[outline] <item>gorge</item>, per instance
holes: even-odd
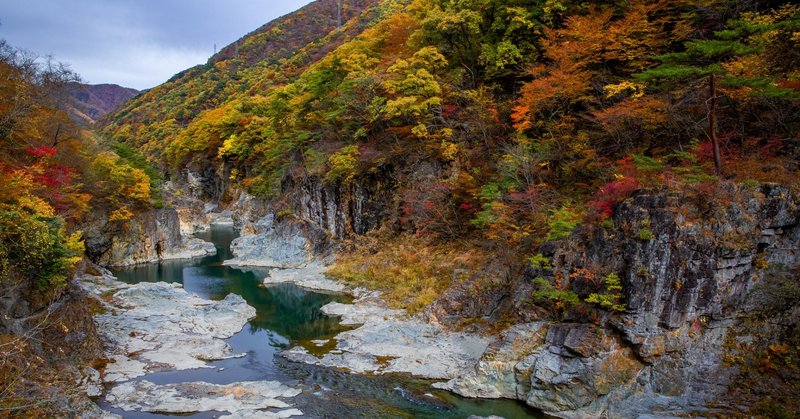
[[[0,412],[15,417],[454,417],[650,418],[655,417],[795,417],[800,411],[800,168],[800,7],[791,2],[663,1],[600,2],[489,0],[318,0],[261,27],[158,86],[141,92],[113,89],[134,97],[76,124],[55,92],[75,87],[74,74],[64,67],[39,65],[2,41],[0,54]]]

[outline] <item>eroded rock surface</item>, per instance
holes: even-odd
[[[178,212],[172,207],[147,211],[136,214],[132,219],[124,222],[111,222],[104,218],[98,218],[86,224],[83,228],[87,253],[94,262],[103,266],[125,266],[171,259],[188,259],[216,254],[216,249],[214,245],[196,238],[186,237],[182,234]],[[98,213],[98,217],[105,217],[103,213]]]
[[[348,288],[340,282],[329,279],[324,275],[325,267],[321,262],[316,261],[303,268],[287,269],[272,269],[263,281],[266,286],[274,285],[284,283],[292,283],[300,287],[313,290],[340,293],[346,292]]]
[[[314,231],[309,231],[301,224],[290,222],[280,222],[276,223],[274,215],[270,214],[255,223],[254,234],[246,235],[236,238],[231,245],[231,250],[235,258],[225,261],[224,265],[241,266],[255,266],[281,268],[301,268],[307,266],[313,259],[316,253],[314,248],[325,238],[313,236]]]
[[[247,304],[239,295],[231,294],[221,301],[206,300],[188,293],[178,284],[157,283],[123,284],[105,276],[83,278],[89,290],[99,296],[106,295],[108,312],[96,315],[95,319],[107,349],[107,356],[115,361],[108,365],[105,372],[105,382],[121,382],[156,370],[204,368],[207,360],[224,359],[237,356],[224,340],[241,330],[247,320],[255,316],[255,309]]]
[[[474,365],[490,343],[490,339],[477,335],[449,332],[436,325],[408,317],[403,311],[387,309],[365,298],[353,304],[330,303],[321,309],[327,314],[341,316],[344,324],[364,324],[357,329],[341,333],[335,337],[337,348],[319,358],[309,353],[299,346],[281,354],[294,362],[302,362],[344,369],[359,373],[409,373],[418,377],[438,379],[447,379],[457,377]]]
[[[498,288],[481,313],[497,313],[509,305],[528,322],[512,327],[484,353],[471,372],[439,386],[466,396],[515,398],[558,417],[640,417],[670,417],[691,414],[725,415],[742,409],[735,400],[725,401],[724,396],[736,378],[737,369],[723,361],[728,354],[737,355],[740,349],[728,342],[751,342],[768,329],[775,338],[797,326],[797,318],[778,326],[753,317],[766,303],[753,299],[753,293],[772,275],[790,272],[800,264],[800,214],[797,197],[788,189],[769,184],[749,191],[732,184],[721,184],[714,202],[687,202],[684,196],[640,193],[616,207],[613,230],[601,228],[541,247],[549,263],[529,270],[525,277]],[[626,310],[618,314],[602,312],[592,320],[571,313],[571,320],[548,319],[540,306],[533,305],[534,278],[561,279],[560,286],[584,300],[599,278],[609,273],[617,273],[624,283]],[[469,306],[460,302],[470,300],[460,289],[454,288],[437,308],[445,312],[439,319],[458,318]]]
[[[290,398],[299,394],[300,390],[291,388],[276,381],[260,381],[238,382],[225,385],[218,385],[201,382],[188,382],[176,384],[158,385],[146,380],[140,380],[120,384],[111,389],[106,397],[107,401],[117,407],[127,411],[135,411],[169,413],[191,413],[211,411],[223,411],[233,413],[227,417],[238,418],[254,418],[267,417],[278,418],[303,415],[297,408],[276,412],[262,411],[258,409],[278,408],[282,409],[289,408],[289,404],[279,398]]]

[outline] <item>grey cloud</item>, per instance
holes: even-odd
[[[42,55],[54,55],[56,59],[67,63],[87,81],[93,83],[114,83],[140,89],[152,87],[165,81],[174,74],[191,66],[205,62],[212,53],[214,44],[220,48],[273,19],[303,6],[309,0],[231,0],[225,1],[203,0],[76,0],[70,1],[48,0],[0,1],[0,36],[14,46],[24,48]]]

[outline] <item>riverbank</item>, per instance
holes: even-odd
[[[230,412],[230,418],[257,417],[284,418],[303,414],[280,399],[295,397],[300,391],[274,381],[257,381],[228,384],[224,386],[201,382],[193,382],[170,385],[158,385],[146,380],[133,379],[161,371],[176,371],[211,367],[207,362],[245,356],[235,352],[225,340],[240,331],[248,320],[255,317],[256,311],[239,295],[231,294],[219,301],[206,300],[189,293],[179,284],[162,282],[154,283],[127,284],[117,281],[110,272],[101,268],[96,268],[100,275],[84,275],[79,282],[101,307],[94,318],[106,350],[107,363],[102,373],[102,383],[111,386],[104,399],[112,406],[127,411],[156,412],[182,414],[213,410]],[[95,381],[92,394],[101,395],[100,382]],[[262,411],[268,408],[284,409],[276,411]]]
[[[352,299],[343,295],[343,285],[322,276],[322,265],[310,264],[311,275],[304,269],[274,270],[271,276],[276,283],[266,287],[262,283],[269,270],[256,268],[239,269],[222,265],[221,261],[231,257],[229,244],[235,236],[228,227],[210,229],[200,237],[217,244],[219,255],[191,261],[169,261],[114,270],[120,281],[101,269],[85,281],[102,308],[96,313],[99,329],[108,329],[103,335],[109,363],[103,372],[107,390],[100,400],[100,406],[116,414],[146,417],[145,412],[197,413],[215,409],[241,417],[252,414],[271,418],[301,413],[314,417],[358,415],[370,416],[382,412],[419,417],[457,417],[499,415],[507,417],[535,416],[516,402],[463,399],[429,387],[431,382],[413,380],[408,373],[396,373],[379,365],[381,370],[365,374],[353,374],[319,364],[295,363],[278,354],[298,346],[321,356],[336,351],[336,338],[357,323],[375,315],[405,317],[402,313],[383,309],[377,305],[365,310],[353,310]],[[178,346],[169,344],[154,334],[172,335],[176,330],[184,334]],[[242,394],[241,404],[230,404],[224,400],[226,394]],[[325,292],[312,292],[285,282],[289,279]],[[249,395],[241,389],[272,388],[261,395]],[[205,322],[225,322],[225,327],[216,329]],[[418,362],[414,357],[396,361],[408,365]],[[426,333],[433,340],[435,333],[429,329]],[[166,283],[161,280],[177,281],[182,284]],[[366,292],[360,298],[370,300]]]

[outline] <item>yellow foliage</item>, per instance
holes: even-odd
[[[458,144],[446,141],[443,140],[440,145],[442,155],[445,159],[450,161],[454,160],[458,153],[459,149]]]
[[[413,313],[432,303],[451,283],[456,269],[476,270],[486,260],[484,255],[473,249],[464,249],[449,245],[434,245],[410,236],[401,236],[387,240],[363,238],[354,251],[346,254],[340,254],[327,274],[354,285],[365,286],[383,291],[383,296],[392,307],[404,308]]]
[[[640,83],[635,83],[627,80],[617,84],[611,84],[604,86],[604,91],[608,99],[621,94],[630,93],[631,98],[638,98],[642,97],[645,93],[645,86]]]
[[[55,216],[55,211],[53,207],[43,199],[33,195],[25,195],[17,198],[18,205],[22,208],[26,209],[32,212],[36,215],[46,217],[51,217]]]
[[[109,217],[109,221],[126,221],[132,218],[134,214],[129,210],[125,206],[110,213]]]

